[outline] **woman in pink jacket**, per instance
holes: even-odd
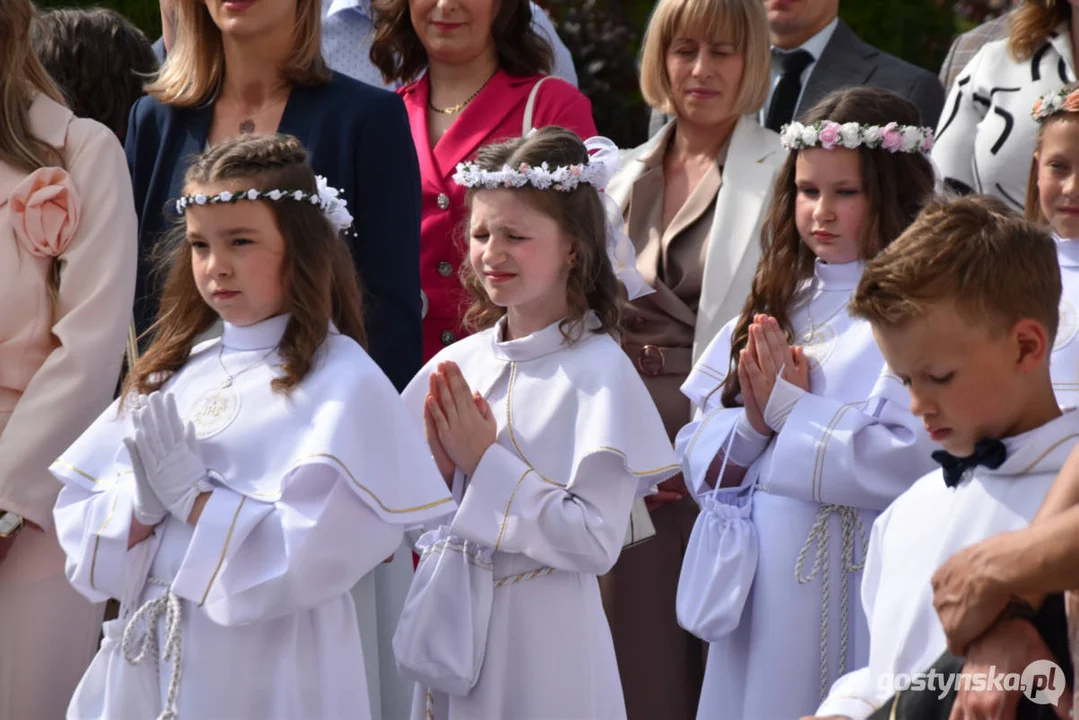
[[[91,605],[69,585],[64,575],[64,557],[52,528],[52,508],[61,485],[46,470],[107,405],[116,387],[134,292],[136,253],[136,221],[128,171],[122,149],[114,134],[97,122],[75,118],[31,50],[30,37],[35,14],[29,0],[0,0],[0,718],[61,719],[71,694],[96,649],[103,607]]]
[[[480,146],[521,136],[527,129],[556,125],[572,131],[584,140],[597,134],[589,99],[566,81],[548,76],[552,60],[552,46],[533,29],[529,0],[386,0],[376,18],[376,33],[370,56],[387,82],[407,83],[397,91],[404,100],[419,161],[422,187],[420,273],[423,300],[423,361],[467,334],[460,321],[469,300],[457,276],[468,244],[462,227],[465,219],[464,189],[452,181],[457,163],[473,159]]]

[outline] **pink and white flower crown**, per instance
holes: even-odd
[[[1032,118],[1039,123],[1060,111],[1071,112],[1079,112],[1079,89],[1070,90],[1067,86],[1041,96],[1035,103],[1031,112]]]
[[[882,149],[892,153],[899,152],[929,154],[934,142],[934,129],[929,127],[899,125],[893,122],[884,126],[868,125],[853,122],[843,123],[826,120],[807,125],[795,122],[784,126],[781,131],[781,142],[788,151],[817,147],[830,150],[839,147],[850,149],[865,147],[872,149]]]

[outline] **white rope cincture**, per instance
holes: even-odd
[[[798,557],[795,568],[795,576],[799,584],[805,584],[814,580],[819,572],[821,580],[820,696],[822,702],[826,696],[828,688],[828,653],[830,588],[829,565],[829,521],[832,514],[838,514],[841,522],[841,571],[840,608],[841,622],[840,673],[845,672],[848,647],[848,596],[849,574],[863,570],[868,544],[868,538],[858,510],[852,507],[832,504],[822,504]],[[806,577],[801,574],[807,552],[815,542],[816,546],[812,568]],[[859,533],[862,539],[861,561],[855,562],[855,535]]]
[[[176,707],[180,679],[182,655],[181,648],[181,630],[182,606],[180,598],[172,592],[170,583],[150,577],[148,584],[166,587],[165,593],[146,602],[132,615],[125,628],[122,639],[122,651],[125,661],[133,665],[140,663],[148,652],[152,654],[156,673],[160,679],[159,649],[157,635],[158,620],[164,615],[166,636],[164,650],[164,660],[172,662],[172,670],[165,705],[157,720],[177,720],[178,714]],[[135,636],[140,619],[146,619],[146,629],[140,638]]]

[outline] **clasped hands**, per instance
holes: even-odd
[[[778,377],[805,391],[809,391],[809,368],[803,346],[789,346],[785,333],[773,317],[763,314],[757,314],[750,325],[747,345],[740,353],[738,361],[738,376],[748,421],[757,432],[766,435],[772,435],[774,430],[765,423],[764,413]]]
[[[171,394],[155,392],[146,398],[142,406],[131,411],[134,433],[123,440],[130,456],[135,482],[133,515],[139,523],[149,526],[157,525],[170,513],[183,522],[188,523],[207,474],[207,468],[199,456],[193,424],[184,423],[177,410],[175,399]]]
[[[488,448],[496,441],[497,425],[489,405],[483,397],[471,390],[457,365],[452,362],[440,363],[429,379],[429,388],[424,407],[424,420],[426,437],[437,466],[447,484],[452,487],[452,480],[455,467],[459,467],[465,475],[471,476]]]

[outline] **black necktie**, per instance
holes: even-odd
[[[801,75],[805,69],[814,59],[812,54],[802,48],[791,52],[784,52],[774,51],[777,59],[781,66],[781,76],[773,94],[766,121],[766,127],[779,133],[783,125],[791,122],[798,99],[802,89]]]
[[[957,457],[943,450],[939,450],[932,453],[932,458],[942,466],[945,482],[948,487],[955,487],[961,480],[966,471],[979,465],[983,465],[991,469],[996,469],[1006,460],[1007,452],[1005,445],[998,439],[985,438],[977,442],[972,454],[964,458]]]

